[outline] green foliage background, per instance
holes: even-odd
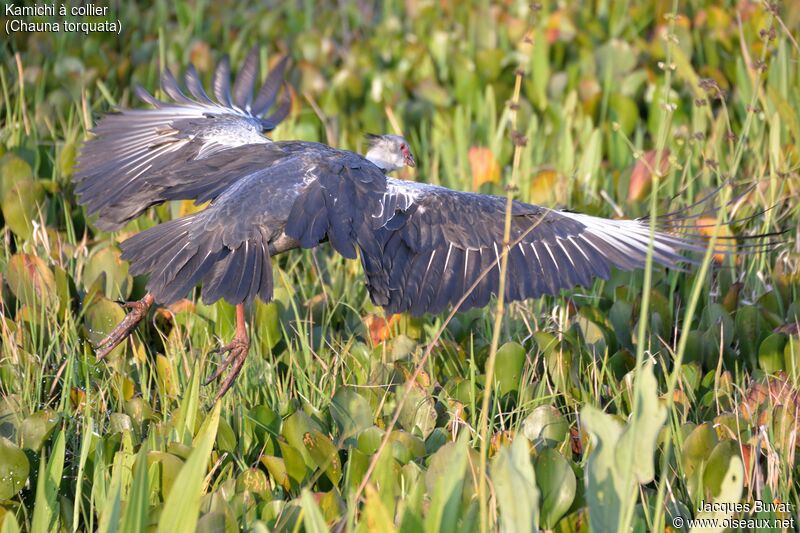
[[[0,250],[0,525],[3,530],[202,530],[471,530],[484,526],[506,530],[679,529],[677,520],[704,515],[699,502],[779,502],[793,509],[742,513],[742,517],[796,518],[798,383],[800,372],[797,226],[800,123],[800,4],[739,1],[541,3],[386,0],[382,2],[269,2],[251,6],[222,2],[122,2],[111,5],[109,19],[121,20],[121,34],[18,33],[4,36],[0,53],[0,201],[3,241]],[[77,151],[98,115],[119,106],[138,106],[131,92],[135,82],[155,91],[163,65],[179,73],[191,61],[208,82],[215,60],[229,52],[236,66],[252,45],[262,45],[262,71],[288,52],[295,107],[274,138],[317,140],[360,151],[364,132],[404,131],[412,144],[419,168],[402,177],[500,195],[511,176],[512,149],[509,105],[517,69],[525,70],[517,124],[527,139],[520,158],[517,198],[597,215],[634,217],[688,205],[726,182],[716,202],[758,185],[736,203],[734,233],[787,231],[775,252],[727,258],[722,266],[705,262],[689,272],[622,273],[555,297],[512,304],[503,322],[494,383],[485,382],[495,308],[417,319],[403,315],[388,322],[369,302],[358,263],[335,256],[325,247],[275,258],[276,301],[255,304],[248,315],[253,345],[245,370],[219,406],[211,405],[216,387],[199,385],[219,361],[210,351],[233,334],[233,308],[222,302],[208,307],[194,297],[156,313],[105,362],[95,362],[92,346],[125,315],[118,301],[142,297],[145,280],[130,277],[117,245],[131,233],[197,208],[187,203],[164,204],[114,235],[96,230],[77,204],[70,182]],[[489,492],[479,498],[479,440],[489,439]],[[479,405],[490,384],[489,434],[479,432]],[[408,381],[427,348],[431,355],[414,383]],[[380,444],[401,400],[397,424],[384,447]],[[654,166],[662,171],[652,197]]]

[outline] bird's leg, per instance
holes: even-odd
[[[98,360],[102,360],[115,348],[128,337],[136,326],[144,319],[154,302],[154,298],[149,292],[140,300],[125,303],[123,306],[131,310],[119,324],[103,339],[96,346],[97,351],[96,356]]]
[[[216,397],[217,401],[229,390],[242,368],[249,351],[249,340],[246,329],[246,325],[244,303],[236,305],[236,333],[230,343],[213,351],[217,353],[227,353],[229,354],[221,363],[217,370],[205,382],[206,385],[220,377],[225,370],[230,366],[230,371],[221,385]]]

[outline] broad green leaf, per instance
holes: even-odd
[[[766,335],[766,324],[760,312],[756,306],[752,305],[745,305],[739,307],[736,312],[735,323],[735,329],[736,335],[739,345],[739,349],[745,361],[755,364],[757,357],[759,347],[762,340]]]
[[[518,391],[523,368],[526,358],[526,353],[524,347],[515,342],[507,342],[500,347],[497,351],[496,357],[495,378],[497,386],[497,394],[501,397],[507,393],[514,391]]]
[[[154,469],[155,474],[153,488],[159,494],[162,499],[166,499],[171,492],[173,486],[185,462],[175,455],[170,453],[157,451],[150,451],[146,455],[148,470]]]
[[[256,436],[261,444],[271,444],[271,440],[279,434],[281,427],[281,417],[272,409],[266,405],[259,405],[251,408],[247,415],[247,421],[252,425]]]
[[[521,432],[523,436],[533,443],[537,449],[544,447],[552,447],[564,441],[569,429],[569,424],[556,407],[549,405],[545,405],[535,408],[523,421],[521,427]]]
[[[281,326],[278,303],[274,301],[269,303],[265,303],[257,299],[254,306],[253,320],[253,324],[255,331],[254,340],[261,348],[261,352],[266,357],[281,339]]]
[[[0,195],[4,195],[14,187],[19,182],[33,179],[33,170],[28,162],[24,159],[13,153],[2,154],[0,161]]]
[[[368,455],[375,453],[378,449],[384,437],[384,431],[376,426],[371,426],[360,432],[357,439],[357,448],[362,452]]]
[[[22,488],[28,478],[30,467],[28,459],[23,451],[6,438],[0,437],[0,500],[8,500],[14,497]]]
[[[427,532],[455,531],[461,508],[461,500],[467,461],[467,450],[468,444],[465,431],[458,441],[444,446],[432,457],[426,481],[430,487],[431,473],[434,473],[431,494],[431,502],[425,522],[425,528]],[[440,463],[435,467],[434,462]]]
[[[390,443],[396,443],[403,446],[404,449],[407,450],[410,455],[409,460],[423,457],[426,452],[424,442],[418,437],[406,431],[393,431],[390,435],[388,441]]]
[[[305,461],[300,451],[281,437],[278,442],[285,469],[290,481],[292,481],[295,487],[299,487],[310,473],[310,468]]]
[[[786,369],[784,358],[784,350],[787,339],[786,336],[780,333],[772,333],[763,340],[760,344],[758,352],[758,360],[760,368],[767,374],[773,374]]]
[[[355,492],[363,479],[369,464],[370,456],[356,448],[349,450],[348,459],[346,464],[345,473],[346,476],[343,491],[351,494]]]
[[[248,468],[241,472],[236,479],[236,492],[241,493],[247,491],[257,493],[266,493],[269,489],[267,478],[265,473],[261,470],[257,468]]]
[[[205,514],[199,519],[195,533],[219,533],[231,531],[231,527],[226,529],[226,516],[224,512],[220,511],[212,511]]]
[[[710,527],[701,529],[693,527],[692,532],[698,531],[709,532],[720,532],[725,529],[722,525],[724,519],[732,517],[735,504],[740,503],[744,484],[744,467],[741,458],[737,455],[732,455],[730,459],[726,473],[720,485],[719,495],[711,502],[707,502],[709,505],[709,510],[704,510],[696,515],[695,519],[715,519],[720,526],[715,528]],[[723,505],[712,505],[714,504],[725,504]]]
[[[313,430],[321,431],[320,426],[304,412],[301,410],[296,411],[284,421],[281,433],[293,450],[299,453],[308,467],[312,469],[316,467],[316,463],[305,446],[304,440],[306,434]],[[290,468],[290,476],[293,470]],[[285,446],[281,446],[282,451]],[[285,454],[283,458],[287,459]],[[288,461],[286,466],[289,467]]]
[[[612,81],[617,81],[626,73],[630,72],[636,66],[637,58],[637,49],[627,42],[619,39],[612,39],[594,49],[594,53],[599,76],[604,76],[608,75]]]
[[[30,307],[42,306],[47,310],[58,309],[58,293],[54,274],[43,259],[33,254],[16,254],[9,259],[4,272],[5,280],[14,296],[22,303]]]
[[[585,472],[587,489],[586,493],[592,530],[597,531],[614,531],[633,510],[637,497],[636,488],[638,483],[649,483],[654,477],[654,457],[658,434],[667,417],[666,408],[659,403],[657,383],[651,362],[646,362],[639,373],[639,395],[638,408],[624,427],[616,418],[588,405],[581,410],[581,417],[584,427],[589,434],[593,448],[588,459]]]
[[[112,331],[115,326],[125,318],[125,312],[120,305],[115,302],[108,299],[101,295],[97,294],[91,298],[91,301],[86,309],[84,316],[84,323],[88,332],[88,338],[92,345],[96,345]],[[126,343],[123,342],[112,351],[107,358],[113,360],[125,353]]]
[[[621,94],[616,93],[609,96],[608,113],[608,119],[612,124],[616,122],[620,125],[621,131],[628,135],[632,134],[640,117],[638,108],[636,103],[633,99]]]
[[[541,492],[540,524],[543,529],[552,529],[571,506],[575,497],[577,484],[575,475],[567,460],[555,449],[549,448],[544,450],[536,457],[535,466],[535,476],[537,484]]]
[[[599,173],[600,165],[602,157],[602,139],[600,129],[595,129],[590,136],[588,144],[584,147],[582,156],[579,162],[577,173],[577,177],[580,183],[589,188],[592,183],[598,183],[597,177]]]
[[[630,465],[634,478],[640,484],[648,483],[655,478],[654,461],[654,455],[659,431],[666,421],[667,417],[666,407],[659,401],[658,392],[658,383],[653,372],[652,362],[646,362],[642,368],[638,378],[641,382],[639,389],[640,394],[637,411],[631,416],[620,440],[617,455],[619,464],[626,466]]]
[[[233,452],[236,450],[237,440],[236,434],[226,419],[220,417],[216,442],[217,449],[221,452]]]
[[[18,524],[13,513],[11,512],[6,512],[3,516],[2,522],[0,525],[0,533],[19,533],[20,529]]]
[[[181,470],[175,483],[181,490],[171,490],[164,504],[158,529],[158,533],[189,533],[194,531],[198,518],[202,493],[204,489],[203,482],[216,435],[220,413],[221,403],[217,402],[201,427],[193,443],[194,449]]]
[[[322,494],[318,500],[318,504],[326,524],[335,524],[341,519],[343,514],[347,511],[347,507],[338,490],[334,489]]]
[[[324,471],[334,486],[337,486],[342,476],[342,467],[337,448],[330,438],[318,431],[312,430],[304,435],[304,444],[306,448],[315,462],[317,467]]]
[[[103,295],[112,300],[128,298],[134,281],[128,273],[128,264],[121,259],[121,252],[113,246],[105,246],[92,252],[84,270],[82,279],[84,287],[88,289],[100,276],[104,277]]]
[[[425,438],[432,432],[435,426],[437,416],[433,399],[425,390],[415,385],[409,390],[404,386],[398,390],[397,397],[398,402],[408,394],[397,422],[405,430],[412,433],[416,432]]]
[[[589,506],[592,529],[596,531],[614,531],[619,521],[624,498],[628,499],[634,497],[632,487],[624,487],[621,470],[618,468],[615,450],[623,431],[623,426],[617,419],[587,404],[581,411],[581,421],[591,437],[592,447],[585,472],[587,489],[587,502]]]
[[[706,461],[703,476],[704,500],[709,500],[719,496],[726,474],[732,456],[739,456],[739,444],[735,441],[727,439],[719,442],[714,448]]]
[[[519,434],[509,447],[501,449],[493,460],[490,470],[491,477],[499,508],[500,520],[500,532],[533,532],[538,530],[539,524],[539,490],[536,484],[535,471],[530,458],[529,449],[529,441]]]
[[[35,222],[40,220],[39,213],[46,212],[44,189],[40,181],[31,179],[24,179],[16,182],[10,189],[5,191],[0,198],[0,207],[7,226],[19,237],[26,240],[32,237]]]
[[[695,427],[685,438],[681,452],[681,459],[687,487],[690,496],[693,500],[698,496],[697,491],[702,479],[705,464],[717,443],[717,435],[710,423],[703,423]]]
[[[363,430],[371,426],[373,422],[373,414],[368,401],[356,392],[348,388],[339,388],[331,401],[330,410],[332,416],[338,427],[340,438],[343,437],[346,442],[353,440]]]
[[[291,485],[284,460],[284,458],[272,456],[262,456],[260,459],[261,463],[265,466],[275,482],[282,486],[287,491],[291,490]]]

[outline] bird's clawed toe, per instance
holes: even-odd
[[[205,386],[216,380],[224,373],[226,369],[230,368],[229,373],[222,383],[216,396],[215,400],[219,400],[231,387],[242,368],[249,351],[249,340],[247,336],[237,334],[229,344],[212,351],[212,353],[228,353],[227,357],[222,361],[216,370],[204,383]]]
[[[120,323],[116,325],[114,329],[95,346],[96,352],[96,360],[103,360],[109,353],[126,339],[140,322],[145,318],[153,302],[153,298],[148,294],[141,300],[124,303],[122,306],[131,310]]]

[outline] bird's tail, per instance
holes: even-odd
[[[258,231],[233,245],[225,238],[225,229],[221,227],[209,227],[204,219],[204,211],[154,226],[122,242],[123,258],[131,263],[130,271],[131,275],[150,274],[147,289],[158,302],[168,304],[186,296],[197,285],[202,283],[202,299],[207,305],[223,298],[231,304],[243,303],[258,295],[264,302],[272,299],[273,283],[267,237]]]

